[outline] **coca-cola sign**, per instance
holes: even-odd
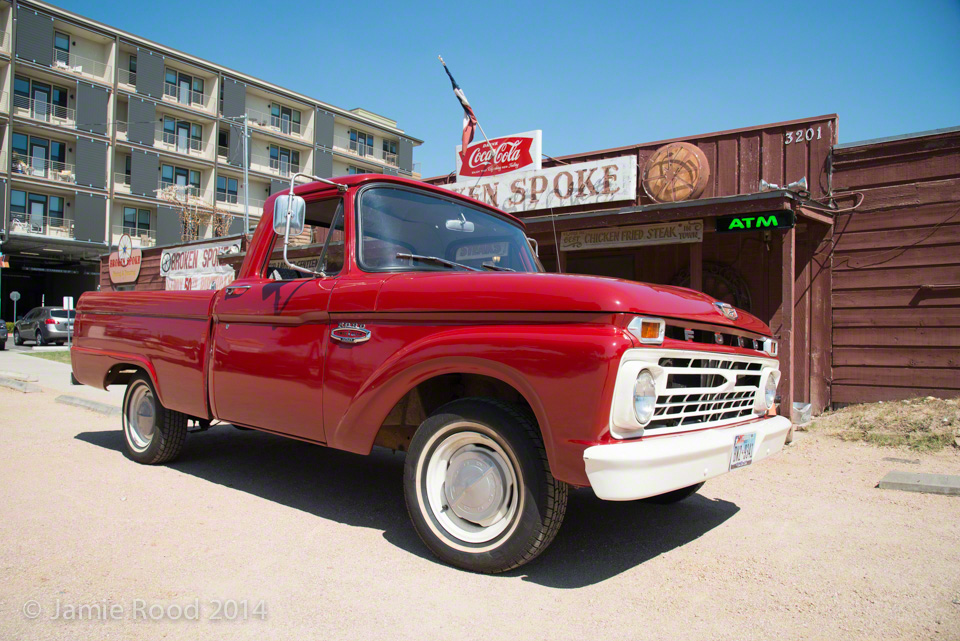
[[[495,138],[488,140],[482,139],[467,147],[465,154],[460,146],[457,147],[457,160],[458,176],[469,178],[492,176],[522,170],[541,169],[541,130]]]

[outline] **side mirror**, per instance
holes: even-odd
[[[303,231],[305,223],[305,211],[306,203],[302,197],[294,195],[282,195],[277,197],[274,204],[273,221],[273,228],[275,233],[280,236],[285,236],[287,228],[287,214],[290,213],[290,226],[289,228],[291,237],[299,235]]]

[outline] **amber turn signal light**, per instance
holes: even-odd
[[[665,322],[661,319],[640,317],[632,320],[627,329],[643,344],[662,344],[665,331]]]

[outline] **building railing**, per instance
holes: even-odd
[[[244,206],[244,199],[242,194],[231,194],[218,191],[215,196],[217,204],[226,209],[242,211]],[[250,214],[257,213],[258,215],[264,204],[264,200],[251,197],[249,200]]]
[[[419,162],[414,162],[412,168],[412,174],[417,177],[421,177],[421,163]]]
[[[120,84],[124,84],[135,87],[137,74],[127,69],[119,69],[118,80]]]
[[[67,107],[33,99],[19,94],[13,94],[13,115],[24,115],[32,119],[64,125],[76,125],[76,110]]]
[[[165,130],[162,126],[158,126],[156,130],[156,140],[163,146],[181,153],[199,155],[203,155],[203,144],[202,140],[197,140],[187,135],[180,134],[179,132],[170,132]]]
[[[40,235],[58,238],[74,238],[74,221],[61,216],[46,216],[16,212],[11,212],[10,229],[11,233],[18,234]]]
[[[130,175],[123,172],[115,172],[114,177],[114,187],[115,191],[119,191],[127,193],[131,192],[130,183]]]
[[[189,105],[195,108],[206,110],[206,94],[190,89],[185,88],[173,83],[164,82],[164,97],[169,98],[180,104]]]
[[[296,123],[291,120],[284,120],[282,117],[248,108],[246,111],[247,115],[247,120],[250,125],[265,130],[283,134],[292,137],[306,139],[312,141],[310,137],[312,130],[305,127],[303,123]]]
[[[288,177],[300,171],[300,165],[292,162],[272,158],[255,154],[251,154],[250,159],[250,170],[257,171]]]
[[[355,156],[383,164],[389,165],[394,167],[398,167],[398,155],[394,153],[384,151],[374,146],[342,136],[334,136],[334,148],[347,152]]]
[[[198,187],[190,185],[183,185],[167,181],[161,179],[158,183],[158,189],[161,193],[160,196],[181,201],[186,201],[194,199],[204,200],[204,194]]]
[[[14,154],[11,166],[11,173],[68,183],[75,183],[75,166],[68,163],[30,156],[25,156],[18,154]]]
[[[95,78],[106,79],[110,73],[111,67],[103,62],[80,56],[72,52],[69,52],[54,48],[52,67],[56,69]]]
[[[133,247],[142,247],[140,248],[152,247],[156,245],[156,231],[140,229],[121,225],[116,225],[112,227],[112,245],[116,246],[121,236],[125,234],[130,236]]]
[[[226,158],[229,156],[229,147],[220,145],[218,145],[217,149],[217,153],[219,157]]]

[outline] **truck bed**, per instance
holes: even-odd
[[[126,364],[143,366],[150,372],[158,395],[164,406],[197,417],[210,417],[204,376],[211,322],[212,305],[216,291],[199,291],[121,292],[90,292],[83,295],[78,303],[72,357],[74,374],[81,383],[102,388],[107,385],[112,375]]]

